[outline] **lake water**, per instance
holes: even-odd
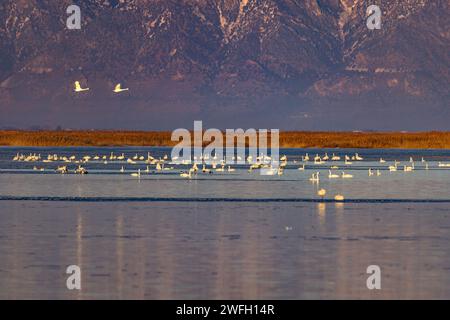
[[[127,157],[151,153],[156,159],[170,153],[168,148],[0,148],[0,298],[13,299],[108,299],[299,299],[330,298],[334,299],[405,298],[450,299],[450,168],[439,167],[439,162],[450,162],[450,151],[386,150],[281,150],[279,154],[287,154],[289,162],[282,176],[262,176],[256,171],[248,173],[248,166],[233,166],[237,171],[195,175],[191,180],[179,177],[179,172],[188,168],[176,165],[173,170],[157,172],[154,165],[138,179],[129,174],[147,168],[145,163],[130,164],[116,161],[86,163],[89,175],[57,174],[53,170],[63,163],[21,162],[11,160],[18,153],[55,154],[76,157],[125,153]],[[305,171],[296,170],[302,165],[301,158],[307,151],[310,156],[326,153],[340,155],[359,153],[364,159],[347,166],[341,161],[316,165],[308,161]],[[82,269],[82,291],[69,291],[66,287],[66,267],[77,264]],[[381,290],[368,290],[366,269],[370,264],[381,267]],[[328,179],[329,166],[339,166],[332,172],[353,174],[353,179]],[[415,171],[403,172],[403,165],[410,165],[410,156],[415,160]],[[309,182],[310,175],[319,170],[321,179],[319,184]],[[397,173],[386,169],[395,160],[400,161]],[[317,189],[327,189],[324,203],[317,195]],[[345,203],[332,202],[337,193],[345,196]],[[380,171],[381,175],[368,176],[368,168]],[[44,167],[44,171],[33,170],[33,166]],[[68,169],[73,170],[77,165],[70,163]],[[387,162],[379,163],[380,156]],[[126,173],[119,172],[123,165]]]

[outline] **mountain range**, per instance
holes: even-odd
[[[204,127],[231,128],[276,128],[286,130],[448,130],[450,119],[450,13],[448,0],[410,0],[390,1],[368,0],[77,0],[1,0],[0,8],[0,127],[44,127],[157,130],[172,130],[179,127],[191,128],[194,120],[204,120]],[[68,5],[77,4],[81,10],[81,30],[69,30],[66,25]],[[371,4],[381,7],[381,29],[370,30],[367,26],[367,9]],[[72,86],[76,80],[91,90],[81,94],[75,93]],[[118,82],[131,90],[119,95],[111,92]]]

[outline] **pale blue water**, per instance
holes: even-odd
[[[198,199],[317,199],[317,189],[322,188],[328,190],[328,199],[333,199],[336,194],[340,194],[349,200],[375,199],[380,200],[397,200],[450,201],[450,168],[438,167],[438,162],[450,162],[450,151],[386,150],[309,150],[291,149],[281,150],[279,154],[286,154],[289,161],[283,176],[261,176],[258,170],[248,174],[248,166],[234,166],[235,172],[215,172],[211,174],[200,173],[189,181],[179,176],[180,172],[187,170],[188,166],[166,164],[167,167],[174,167],[172,171],[157,172],[154,165],[150,165],[151,173],[142,172],[148,167],[144,162],[131,165],[123,161],[109,161],[106,165],[99,161],[92,161],[84,165],[90,173],[84,176],[55,174],[54,169],[63,162],[46,163],[16,162],[10,161],[18,151],[25,154],[36,153],[46,157],[48,153],[69,156],[75,155],[78,159],[85,155],[104,155],[125,153],[125,157],[132,157],[136,154],[147,156],[148,151],[155,159],[171,153],[169,148],[65,148],[0,148],[0,196],[29,197],[133,198],[157,198]],[[345,154],[352,155],[357,151],[365,161],[353,161],[353,165],[345,165],[343,161],[327,162],[322,165],[316,165],[312,162],[306,163],[306,171],[297,170],[301,164],[300,157],[308,152],[310,156],[336,153],[343,158]],[[355,176],[351,179],[328,179],[328,171],[333,164],[340,168],[333,173],[340,174],[344,171]],[[410,165],[410,156],[415,160],[415,172],[403,172],[403,165]],[[319,185],[310,183],[309,179],[314,172],[320,172],[321,181]],[[388,167],[395,160],[400,161],[398,172],[389,172]],[[381,176],[368,176],[368,168],[381,171]],[[142,169],[141,179],[131,178],[131,173]],[[33,171],[34,166],[46,168],[44,172]],[[425,164],[420,161],[423,157],[427,162],[430,170],[425,170]],[[67,164],[70,170],[75,170],[77,164]],[[381,157],[388,162],[382,164],[378,162]],[[121,174],[119,169],[123,166],[127,172]]]
[[[89,163],[84,165],[90,172],[85,176],[55,174],[54,169],[59,163],[27,163],[10,161],[17,152],[68,155],[109,155],[111,151],[133,157],[136,153],[146,156],[148,150],[156,159],[170,153],[170,148],[0,148],[0,299],[107,299],[296,299],[329,298],[334,299],[423,298],[450,299],[450,170],[438,167],[438,161],[450,162],[450,151],[382,150],[280,150],[289,157],[289,164],[283,176],[260,176],[258,172],[248,173],[247,166],[235,166],[238,171],[231,173],[199,174],[191,180],[180,179],[179,172],[187,167],[177,167],[171,172],[143,174],[140,180],[129,175],[138,168],[145,169],[146,164],[130,165],[123,163]],[[328,164],[316,166],[310,163],[304,172],[298,171],[300,156],[306,152],[311,156],[324,153],[341,155],[358,153],[366,159],[345,168],[342,162],[331,163],[354,175],[353,179],[328,180]],[[68,291],[65,285],[67,265],[80,265],[82,272],[82,291]],[[373,264],[379,265],[382,271],[382,290],[371,291],[366,288],[366,267]],[[326,188],[328,200],[340,193],[350,202],[344,203],[320,203],[316,193],[318,188]],[[322,174],[319,186],[309,181],[310,174],[319,170]],[[415,172],[402,172],[403,164],[409,165],[411,155],[415,161]],[[401,161],[398,172],[389,173],[386,169],[395,160]],[[368,167],[381,170],[381,176],[368,177]],[[35,172],[32,166],[46,167],[46,172]],[[429,171],[420,160],[423,156],[428,161]],[[128,172],[123,175],[118,171],[123,164]],[[380,157],[388,161],[384,165],[378,162]]]

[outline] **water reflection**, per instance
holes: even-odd
[[[450,210],[446,204],[392,204],[306,203],[302,204],[162,203],[151,204],[145,203],[73,203],[3,202],[0,228],[0,298],[135,299],[235,299],[382,298],[450,298],[450,289],[448,243],[450,236]],[[82,291],[67,291],[65,270],[69,264],[78,264],[82,269]],[[366,267],[372,264],[380,265],[382,272],[382,291],[369,291],[366,287]]]
[[[319,224],[322,225],[325,223],[326,215],[326,204],[324,203],[317,203],[317,212],[319,220]]]
[[[123,278],[124,266],[124,246],[122,238],[123,236],[123,230],[124,226],[123,215],[118,214],[116,218],[116,248],[117,264],[116,269],[117,285],[118,299],[124,299],[123,293],[124,277]]]
[[[82,240],[83,232],[83,217],[80,211],[80,209],[79,208],[77,214],[76,235],[76,251],[77,263],[76,265],[80,267],[82,271],[83,270],[83,266],[84,267],[82,258],[83,256],[83,244]],[[81,297],[82,291],[80,291],[76,290],[77,298],[81,300]],[[82,272],[81,275],[81,280],[82,284],[84,283],[83,279],[84,273]]]

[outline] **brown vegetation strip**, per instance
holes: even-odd
[[[431,132],[407,133],[385,132],[381,133],[365,132],[358,133],[352,132],[280,132],[280,147],[289,148],[310,148],[314,147],[323,148],[401,148],[410,149],[414,148],[421,149],[450,149],[450,132]],[[174,146],[177,142],[171,141],[171,132],[149,132],[115,131],[0,131],[0,146]]]

